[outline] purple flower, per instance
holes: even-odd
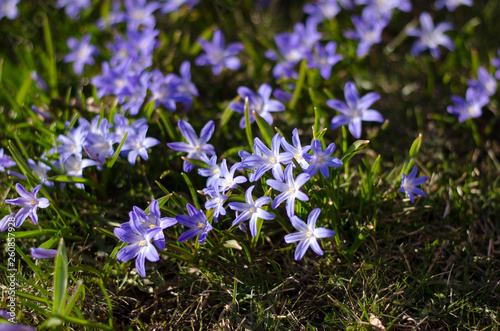
[[[362,57],[367,55],[372,45],[377,44],[381,42],[381,35],[383,30],[388,23],[388,19],[381,16],[371,7],[366,7],[363,11],[361,17],[353,15],[352,20],[355,30],[344,31],[344,36],[350,39],[359,40],[360,42],[357,49],[357,57]]]
[[[298,133],[298,129],[296,127],[292,132],[292,140],[293,146],[288,143],[283,136],[281,143],[285,151],[292,154],[294,159],[297,161],[302,168],[304,170],[308,168],[309,164],[304,157],[311,148],[311,146],[309,145],[302,147]]]
[[[165,14],[176,11],[182,6],[185,5],[191,8],[198,4],[200,0],[161,0],[162,4],[160,10],[162,14]]]
[[[498,58],[494,58],[491,60],[491,64],[497,68],[497,70],[495,74],[495,77],[498,79],[500,79],[500,48],[498,48],[497,52],[499,56]]]
[[[30,167],[37,176],[42,184],[43,184],[50,188],[54,186],[54,183],[50,181],[47,181],[48,176],[47,175],[47,170],[48,172],[51,168],[42,162],[40,160],[37,165],[32,159],[28,159],[27,162]]]
[[[309,154],[304,154],[305,160],[310,163],[310,164],[306,171],[311,177],[315,175],[319,169],[321,173],[325,178],[329,178],[329,167],[334,167],[334,168],[342,166],[342,161],[337,158],[329,156],[335,151],[335,144],[331,143],[325,150],[322,149],[322,145],[320,141],[316,139],[314,139],[311,145],[312,147],[313,155]]]
[[[393,9],[397,9],[406,12],[411,11],[412,7],[410,0],[386,0],[382,1],[376,0],[355,0],[356,5],[366,5],[371,8],[372,8],[378,13],[389,20],[391,19]]]
[[[267,84],[262,84],[259,88],[257,94],[246,87],[242,86],[238,88],[238,93],[243,101],[232,102],[228,105],[230,109],[244,116],[240,119],[240,128],[245,128],[246,124],[244,115],[244,100],[248,97],[250,123],[254,123],[255,119],[253,112],[255,112],[262,117],[272,126],[273,120],[270,112],[280,112],[285,110],[285,106],[280,102],[276,100],[270,99],[272,91],[272,87]]]
[[[254,173],[250,175],[250,181],[255,181],[261,178],[267,171],[272,170],[272,174],[276,179],[283,180],[283,173],[282,164],[288,164],[292,162],[294,155],[288,152],[280,152],[281,140],[281,135],[277,132],[272,140],[270,149],[258,138],[254,138],[254,155],[250,155],[244,158],[241,163],[241,166],[248,169],[255,169]]]
[[[215,151],[212,145],[207,143],[212,136],[214,131],[214,122],[210,121],[202,128],[199,139],[192,126],[187,122],[179,119],[178,124],[179,129],[188,143],[181,142],[167,143],[167,146],[176,151],[188,153],[187,158],[202,160],[202,154],[215,155]],[[184,160],[183,171],[188,172],[194,168],[194,165]]]
[[[53,258],[57,256],[58,250],[56,249],[48,249],[31,247],[30,249],[30,253],[34,258],[39,259],[46,259]]]
[[[273,50],[266,51],[266,57],[273,60],[279,61],[273,69],[273,75],[276,79],[283,78],[289,78],[298,79],[298,73],[293,68],[297,63],[307,56],[308,51],[302,43],[301,36],[296,33],[283,32],[275,35],[274,39],[281,56],[284,60],[280,62],[280,56]]]
[[[174,218],[168,217],[161,217],[160,211],[159,204],[157,200],[153,200],[150,204],[149,209],[149,215],[141,209],[135,206],[133,208],[133,212],[130,213],[131,218],[136,217],[138,221],[136,224],[140,224],[145,232],[153,239],[158,249],[163,250],[165,247],[165,239],[164,235],[163,230],[176,224],[177,222]]]
[[[138,155],[143,159],[147,161],[148,159],[148,154],[147,149],[156,145],[160,143],[160,141],[154,138],[146,137],[147,132],[148,128],[147,125],[143,125],[136,134],[132,131],[130,131],[126,141],[123,146],[124,149],[128,151],[128,160],[132,167],[135,163]]]
[[[126,13],[122,12],[121,9],[121,0],[114,0],[111,5],[111,9],[108,14],[107,17],[102,17],[100,18],[96,21],[96,25],[99,29],[103,30],[108,26],[113,26],[121,22],[125,21],[127,17]]]
[[[332,130],[347,124],[350,132],[357,140],[361,135],[361,121],[370,121],[383,122],[384,120],[381,114],[377,111],[372,109],[368,109],[374,102],[381,98],[378,93],[372,92],[367,94],[360,99],[355,84],[349,81],[345,85],[344,92],[346,103],[335,99],[331,99],[326,102],[328,106],[342,113],[342,115],[334,116],[331,123],[331,128]]]
[[[226,215],[226,211],[224,207],[224,203],[228,198],[225,194],[221,192],[217,189],[207,189],[205,192],[209,195],[211,199],[207,200],[205,204],[205,208],[208,210],[214,209],[213,219],[216,223],[219,216],[220,215]]]
[[[33,70],[30,74],[31,79],[35,82],[36,86],[41,90],[46,91],[44,92],[49,92],[49,88],[47,84],[43,79],[37,72]]]
[[[13,167],[17,165],[17,164],[15,161],[11,160],[9,156],[4,154],[4,149],[2,148],[0,148],[0,172],[4,172],[5,170],[5,168]]]
[[[207,155],[202,154],[202,161],[206,163],[209,167],[205,168],[200,168],[198,169],[198,173],[199,175],[204,177],[208,177],[206,185],[208,186],[206,187],[211,187],[218,183],[218,179],[219,179],[221,175],[221,171],[220,167],[217,163],[217,156],[215,155],[213,156],[209,159]]]
[[[419,195],[424,197],[427,195],[421,189],[416,187],[427,181],[429,179],[426,177],[421,177],[415,178],[417,174],[417,167],[415,166],[407,177],[403,172],[402,177],[401,187],[398,192],[403,192],[407,194],[413,204],[414,202],[414,194]]]
[[[57,0],[57,7],[60,8],[65,7],[65,12],[67,16],[73,19],[77,18],[79,15],[82,9],[86,9],[90,7],[91,5],[91,1],[89,0]]]
[[[299,35],[300,43],[306,53],[311,51],[314,46],[321,38],[322,34],[317,31],[317,26],[321,20],[313,17],[307,18],[305,26],[301,23],[296,23],[294,27],[294,34]]]
[[[482,115],[482,110],[480,109],[490,101],[488,96],[483,93],[478,93],[476,89],[472,88],[468,88],[466,94],[465,100],[461,97],[456,95],[452,95],[451,99],[455,104],[447,107],[447,111],[451,114],[460,116],[458,117],[459,123],[461,123],[470,118],[476,118]]]
[[[2,17],[6,17],[11,20],[12,20],[18,17],[19,12],[17,6],[17,4],[21,1],[19,0],[3,0],[0,4],[0,19],[4,18]]]
[[[491,96],[495,94],[497,87],[497,83],[495,79],[483,66],[478,69],[478,80],[468,80],[467,85],[476,90],[477,93],[483,93],[488,96]]]
[[[182,99],[183,104],[186,109],[190,109],[192,105],[192,96],[198,97],[198,91],[196,87],[191,80],[190,65],[190,61],[185,61],[181,64],[180,71],[181,76],[179,82],[177,86],[177,92]]]
[[[189,215],[178,215],[174,218],[178,221],[177,222],[183,225],[192,228],[179,235],[178,242],[183,242],[196,236],[200,235],[198,239],[199,243],[203,244],[207,238],[208,232],[212,230],[212,226],[208,221],[205,215],[201,210],[197,210],[193,205],[188,204],[186,205]]]
[[[284,237],[285,242],[288,244],[299,241],[294,254],[294,259],[297,261],[302,259],[309,247],[317,254],[322,256],[323,252],[317,240],[316,239],[333,237],[336,233],[332,230],[320,227],[316,228],[317,219],[321,211],[320,208],[316,208],[308,215],[307,224],[295,215],[291,217],[291,222],[293,227],[298,230],[298,232],[289,234]]]
[[[77,128],[73,128],[69,131],[68,136],[63,135],[59,135],[57,139],[58,142],[63,143],[58,148],[60,156],[60,162],[64,163],[69,156],[74,155],[74,156],[82,154],[82,149],[89,131],[88,126],[83,125],[79,125]]]
[[[111,157],[114,153],[113,144],[118,142],[117,136],[113,133],[109,133],[109,128],[113,125],[108,124],[108,120],[105,118],[102,119],[97,127],[97,130],[93,132],[89,132],[86,138],[85,147],[90,150],[97,155],[101,164],[104,164],[106,157]],[[93,120],[93,124],[97,124],[99,117],[97,117]]]
[[[336,52],[337,44],[333,41],[326,44],[324,49],[319,42],[315,46],[315,52],[308,55],[308,68],[316,68],[320,70],[321,76],[325,79],[329,79],[331,75],[332,67],[338,62],[343,59],[343,56],[335,53]]]
[[[130,76],[128,80],[129,84],[129,94],[126,100],[122,106],[124,111],[128,111],[131,116],[136,116],[141,108],[145,100],[147,93],[149,81],[150,81],[152,74],[144,71],[140,75]]]
[[[94,76],[91,80],[91,83],[97,88],[97,97],[101,98],[106,95],[115,95],[119,103],[123,103],[127,97],[131,96],[130,86],[129,79],[135,75],[131,70],[131,61],[127,60],[114,67],[110,67],[109,62],[102,62],[102,68],[103,70],[101,75]]]
[[[159,104],[164,106],[171,111],[176,111],[176,102],[191,103],[191,96],[188,96],[184,93],[179,93],[179,88],[182,84],[182,80],[177,76],[173,74],[169,74],[165,76],[158,70],[154,70],[153,73],[152,80],[149,85],[149,89],[151,90],[152,94],[150,100],[156,100],[155,107]]]
[[[3,232],[8,228],[15,225],[15,213],[11,213],[11,214],[4,216],[0,221],[0,232]]]
[[[225,192],[236,188],[238,184],[245,183],[248,179],[243,176],[239,176],[235,177],[234,176],[235,171],[239,169],[240,165],[238,164],[234,164],[229,171],[228,168],[226,159],[223,159],[221,163],[220,170],[220,177],[217,182],[217,186],[220,191]]]
[[[159,260],[159,256],[155,246],[151,243],[151,239],[158,233],[155,231],[146,231],[140,221],[134,212],[129,212],[130,222],[125,223],[119,228],[114,228],[114,233],[118,239],[128,244],[129,244],[118,251],[117,255],[117,259],[123,262],[127,262],[136,257],[135,265],[141,277],[146,277],[145,264],[145,260],[155,262]]]
[[[420,38],[419,40],[415,41],[411,49],[412,56],[417,56],[428,48],[435,59],[440,57],[439,45],[442,45],[452,51],[454,50],[454,45],[451,39],[443,33],[454,28],[447,22],[439,23],[435,28],[431,17],[429,13],[423,12],[420,17],[420,22],[421,30],[415,28],[407,32],[408,35]]]
[[[67,44],[71,51],[63,59],[65,63],[73,62],[73,70],[77,75],[81,75],[85,64],[90,65],[95,63],[93,56],[99,54],[98,50],[95,46],[88,44],[90,43],[91,35],[87,34],[82,37],[81,41],[78,41],[76,38],[72,37],[67,40]]]
[[[124,4],[126,12],[127,30],[138,30],[140,26],[151,28],[156,25],[156,20],[153,14],[161,5],[157,2],[153,2],[147,3],[146,0],[124,0]]]
[[[240,212],[240,213],[233,222],[231,226],[235,226],[240,223],[250,219],[249,225],[252,237],[257,237],[257,219],[259,218],[265,220],[271,220],[275,218],[275,215],[262,209],[261,207],[267,204],[271,201],[271,198],[265,196],[258,198],[255,202],[252,196],[252,191],[255,186],[250,186],[247,190],[245,194],[246,203],[238,202],[233,202],[229,203],[229,207],[233,210]]]
[[[446,5],[447,10],[451,12],[455,11],[455,10],[459,5],[472,6],[473,2],[472,0],[436,0],[435,4],[435,8],[439,10],[445,7]]]
[[[238,70],[241,65],[240,60],[235,55],[242,51],[244,47],[242,43],[231,43],[225,48],[224,36],[220,30],[214,30],[212,43],[205,40],[199,40],[198,42],[206,53],[201,55],[196,58],[195,63],[199,66],[208,65],[212,66],[213,75],[219,75],[224,67],[226,67],[231,70]]]
[[[50,204],[48,199],[44,198],[37,198],[37,195],[42,185],[41,184],[35,187],[32,192],[28,192],[21,184],[17,183],[15,186],[16,190],[21,197],[14,199],[8,199],[4,202],[13,205],[23,206],[17,213],[15,217],[15,222],[14,226],[17,228],[20,227],[27,217],[31,217],[32,220],[35,225],[38,224],[37,208],[47,208]]]
[[[293,177],[293,165],[291,164],[285,168],[284,176],[284,180],[268,179],[265,183],[270,186],[275,190],[283,192],[276,196],[271,205],[273,209],[276,209],[282,202],[286,201],[286,208],[287,214],[290,218],[294,214],[295,206],[295,199],[302,201],[308,201],[309,197],[298,189],[302,186],[310,179],[310,175],[306,173],[299,174],[295,180]]]
[[[304,12],[318,19],[323,20],[325,19],[330,20],[334,18],[340,11],[341,9],[339,5],[337,0],[317,0],[313,2],[315,3],[310,3],[306,4],[303,8]]]
[[[78,177],[83,178],[83,169],[90,166],[98,166],[99,164],[98,162],[93,160],[87,159],[82,159],[82,154],[78,154],[74,156],[69,156],[64,163],[64,167],[66,171],[66,175],[69,176]],[[76,188],[85,189],[84,185],[81,183],[75,183]]]

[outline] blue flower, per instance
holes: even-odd
[[[153,200],[149,207],[149,215],[141,209],[135,206],[134,205],[133,210],[130,214],[131,219],[135,217],[139,221],[135,224],[140,224],[149,237],[153,238],[154,242],[158,248],[158,249],[163,250],[165,247],[165,239],[163,231],[165,229],[176,224],[177,222],[174,218],[168,217],[161,217],[160,211],[159,204],[157,200]]]
[[[262,117],[272,126],[273,120],[270,112],[280,112],[285,110],[285,106],[279,101],[270,99],[272,91],[272,87],[267,84],[262,84],[259,88],[257,94],[246,87],[242,86],[238,88],[238,93],[242,100],[237,102],[232,102],[228,105],[230,109],[244,116],[240,119],[240,128],[245,128],[246,126],[244,112],[245,114],[244,105],[245,105],[244,100],[248,97],[249,111],[249,119],[251,124],[256,120],[252,112],[255,112]]]
[[[139,132],[130,131],[126,141],[123,146],[124,149],[128,151],[128,160],[132,167],[135,163],[138,155],[143,159],[147,161],[148,157],[147,149],[156,145],[160,143],[160,141],[154,138],[146,137],[147,132],[148,128],[146,124],[139,129]]]
[[[220,30],[215,30],[213,34],[213,38],[212,43],[204,40],[197,41],[206,53],[199,56],[195,59],[195,63],[199,66],[208,65],[212,66],[213,75],[219,75],[224,67],[226,67],[231,70],[238,70],[241,65],[240,60],[235,55],[241,52],[244,47],[242,43],[231,43],[225,49],[225,42],[223,34]]]
[[[40,161],[39,161],[37,165],[32,159],[28,159],[27,161],[29,166],[38,177],[40,180],[40,182],[48,187],[52,188],[54,185],[54,183],[50,181],[47,181],[48,176],[47,175],[47,170],[48,172],[51,168],[45,164]]]
[[[4,154],[4,149],[2,148],[0,148],[0,172],[4,172],[5,170],[5,168],[13,167],[17,165],[17,163],[11,159],[10,158],[9,156]]]
[[[176,151],[188,153],[187,158],[190,158],[199,160],[203,160],[202,154],[215,155],[215,151],[212,145],[207,143],[212,136],[214,131],[214,122],[210,121],[202,128],[199,138],[190,124],[183,120],[178,120],[178,125],[179,129],[188,143],[181,142],[167,143],[167,146]],[[183,171],[188,172],[194,168],[194,165],[184,160]]]
[[[188,204],[186,205],[189,215],[178,215],[174,218],[182,225],[192,228],[179,235],[178,242],[183,242],[194,237],[199,235],[198,240],[200,244],[203,244],[207,238],[208,232],[212,230],[212,226],[208,221],[205,215],[201,210],[197,210],[194,206]]]
[[[304,155],[305,160],[310,163],[310,164],[306,171],[311,177],[315,175],[319,169],[321,173],[325,178],[329,178],[329,167],[339,167],[343,165],[342,161],[337,158],[329,156],[335,151],[335,144],[331,143],[325,150],[322,149],[322,145],[320,141],[316,139],[314,139],[311,145],[312,147],[313,155],[309,154]]]
[[[205,204],[205,208],[208,210],[214,209],[213,219],[216,223],[219,216],[220,215],[226,215],[226,211],[224,207],[224,203],[228,198],[225,194],[214,187],[214,189],[208,189],[204,191],[207,194],[212,198],[208,199]]]
[[[498,69],[497,70],[495,73],[495,77],[498,79],[500,79],[500,48],[498,48],[497,52],[499,57],[498,58],[494,58],[491,60],[491,64]]]
[[[284,180],[269,179],[265,182],[275,190],[282,192],[273,200],[271,207],[275,210],[282,202],[286,201],[286,208],[287,214],[290,218],[294,214],[295,208],[295,199],[302,201],[308,201],[309,197],[298,189],[302,186],[310,179],[310,175],[306,173],[299,174],[294,180],[293,175],[293,165],[291,164],[285,168],[284,176]]]
[[[32,220],[35,225],[38,224],[37,208],[47,208],[50,204],[48,199],[44,198],[37,198],[37,195],[42,185],[41,184],[35,187],[32,192],[28,192],[21,184],[17,183],[15,186],[16,190],[21,197],[14,199],[8,199],[4,202],[13,205],[23,206],[17,213],[15,217],[15,222],[14,227],[16,228],[20,227],[27,217],[29,216]]]
[[[17,6],[17,4],[21,1],[19,0],[3,0],[1,5],[0,8],[0,19],[4,17],[6,17],[11,20],[12,20],[18,17],[19,12]]]
[[[299,241],[299,243],[295,251],[294,258],[297,261],[302,259],[309,247],[316,253],[322,256],[323,252],[317,240],[316,239],[333,237],[336,233],[332,230],[320,227],[316,229],[316,221],[321,211],[320,208],[316,208],[308,215],[307,224],[295,215],[291,217],[292,226],[300,232],[291,233],[285,236],[284,239],[287,244]]]
[[[489,73],[483,66],[478,69],[478,80],[470,79],[467,83],[470,87],[475,89],[477,93],[482,93],[488,96],[488,97],[494,95],[496,91],[497,87],[497,82],[495,78],[491,75]]]
[[[374,9],[370,7],[366,7],[363,11],[361,17],[353,15],[352,20],[355,30],[349,30],[344,32],[344,36],[350,39],[359,40],[360,42],[357,49],[357,57],[362,57],[367,55],[372,45],[380,43],[382,40],[381,36],[383,30],[389,22],[387,18],[383,17]]]
[[[221,171],[220,167],[217,163],[217,156],[215,155],[213,156],[209,159],[207,155],[202,155],[202,161],[206,163],[209,167],[207,168],[200,168],[198,169],[198,173],[199,175],[204,177],[208,177],[207,181],[206,183],[207,187],[211,187],[218,183],[218,179],[219,179],[221,175]]]
[[[124,4],[126,12],[127,30],[138,30],[140,26],[151,28],[156,25],[156,20],[153,13],[161,6],[157,1],[148,3],[147,4],[146,0],[124,0]]]
[[[114,228],[114,233],[118,239],[128,244],[129,244],[118,251],[117,258],[119,261],[126,262],[136,257],[135,265],[141,277],[146,277],[145,264],[145,260],[155,262],[159,260],[159,256],[155,246],[151,243],[151,239],[157,234],[155,231],[146,231],[140,222],[139,218],[135,215],[134,211],[129,213],[130,221],[125,223],[119,228]]]
[[[347,124],[350,132],[356,139],[360,139],[361,133],[362,121],[370,121],[383,122],[384,120],[381,114],[377,111],[372,109],[368,109],[374,102],[380,99],[380,95],[374,92],[368,93],[360,99],[355,84],[352,82],[347,82],[344,88],[344,92],[346,103],[335,99],[331,99],[326,102],[328,106],[342,113],[342,115],[334,116],[331,123],[331,128],[332,130]]]
[[[199,0],[163,0],[161,6],[160,10],[162,14],[165,14],[176,11],[182,6],[185,5],[191,8],[198,4]]]
[[[60,8],[65,7],[65,12],[67,16],[73,19],[77,18],[79,15],[82,9],[86,9],[90,7],[91,5],[91,1],[89,0],[57,0],[57,7]]]
[[[411,202],[414,203],[414,194],[419,195],[424,197],[427,195],[421,189],[417,187],[427,181],[429,179],[426,177],[421,177],[415,178],[417,174],[417,167],[415,166],[407,177],[403,172],[401,186],[398,192],[405,192],[409,197]]]
[[[337,45],[334,41],[327,43],[324,49],[319,42],[315,46],[315,53],[310,53],[308,57],[308,68],[316,68],[320,70],[321,76],[325,79],[329,79],[331,75],[332,67],[338,62],[343,59],[343,56],[335,53],[336,51]]]
[[[281,135],[277,132],[272,140],[270,149],[258,138],[254,138],[254,155],[249,155],[244,158],[241,163],[241,166],[248,169],[255,169],[254,173],[250,175],[250,181],[255,181],[261,178],[267,171],[272,170],[273,176],[277,179],[283,180],[283,173],[282,164],[289,164],[294,156],[294,155],[288,152],[280,152],[281,140]]]
[[[78,155],[68,157],[64,163],[64,168],[68,176],[78,177],[83,178],[83,169],[90,166],[99,166],[99,162],[94,160],[86,159],[82,159],[82,154],[76,154]],[[74,183],[75,186],[80,189],[85,189],[84,184],[80,183]]]
[[[270,197],[263,196],[254,201],[252,195],[252,190],[254,189],[255,185],[248,188],[245,194],[246,203],[238,202],[230,202],[229,207],[233,210],[240,212],[240,213],[233,222],[231,226],[235,226],[240,223],[250,219],[249,225],[252,237],[257,237],[257,219],[270,220],[274,219],[276,217],[272,213],[268,212],[261,208],[263,205],[267,204],[271,201]]]
[[[436,0],[435,4],[435,8],[439,10],[446,6],[447,10],[451,12],[455,11],[455,10],[459,5],[472,6],[473,2],[472,0]]]
[[[331,20],[339,13],[341,9],[339,5],[337,0],[317,0],[313,2],[315,3],[311,3],[304,5],[303,11],[313,17],[323,20],[324,19]]]
[[[293,157],[298,163],[302,168],[304,170],[308,168],[309,164],[304,157],[311,148],[311,146],[309,145],[302,147],[298,133],[298,129],[296,127],[292,132],[292,141],[293,145],[289,144],[283,136],[281,142],[282,146],[285,151],[293,155]]]
[[[458,117],[459,123],[461,123],[470,118],[476,118],[482,115],[482,110],[480,109],[490,101],[488,96],[483,93],[478,93],[476,89],[472,88],[468,88],[466,94],[465,100],[461,97],[457,95],[452,95],[451,99],[455,104],[447,107],[447,111],[451,114],[460,116]]]
[[[31,247],[30,249],[30,253],[34,258],[39,259],[46,259],[53,258],[57,256],[58,250],[56,249],[48,249]]]
[[[78,41],[76,38],[72,37],[67,40],[67,44],[71,51],[63,59],[65,63],[72,62],[73,64],[73,70],[77,75],[81,75],[85,64],[90,65],[95,63],[93,56],[99,54],[97,47],[89,44],[91,38],[91,34],[87,34],[82,37],[81,41]]]
[[[415,28],[407,32],[408,35],[420,38],[419,40],[415,41],[411,49],[412,56],[417,56],[428,48],[434,58],[439,58],[440,54],[439,47],[440,45],[445,47],[452,51],[454,50],[454,45],[451,39],[443,33],[454,28],[447,22],[439,23],[435,28],[431,17],[429,13],[423,12],[420,17],[420,22],[421,30]]]
[[[97,116],[92,120],[92,125],[95,129],[90,131],[87,135],[84,147],[91,150],[92,153],[96,154],[101,164],[104,164],[106,157],[110,157],[113,156],[114,152],[113,144],[119,142],[117,138],[116,134],[108,132],[112,124],[108,123],[108,119],[104,118],[99,121],[99,116]]]
[[[0,221],[0,232],[4,232],[8,227],[16,225],[15,224],[15,213],[11,213],[3,217]]]
[[[244,176],[240,176],[234,177],[234,174],[236,170],[240,169],[240,164],[233,164],[230,170],[228,170],[227,163],[226,159],[223,159],[221,163],[220,170],[220,177],[217,181],[216,187],[214,184],[214,188],[218,189],[219,191],[226,192],[227,190],[231,190],[237,187],[237,185],[245,182],[248,180]]]

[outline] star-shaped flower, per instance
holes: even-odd
[[[354,83],[349,81],[345,84],[344,91],[346,102],[335,99],[331,99],[326,102],[328,106],[342,113],[342,115],[334,116],[331,123],[331,130],[335,129],[340,126],[348,124],[349,131],[356,139],[360,139],[361,133],[362,121],[370,121],[383,122],[384,120],[381,114],[377,111],[372,109],[368,109],[374,102],[380,99],[380,94],[373,92],[369,93],[360,98],[358,92]]]
[[[28,192],[21,184],[17,183],[15,186],[16,190],[21,197],[14,199],[9,199],[5,200],[6,203],[14,205],[23,206],[17,213],[15,217],[15,222],[14,227],[19,228],[25,220],[29,215],[35,225],[38,224],[37,208],[47,208],[50,204],[48,199],[44,198],[37,198],[37,195],[42,186],[41,184],[35,187],[32,192]]]
[[[414,194],[419,195],[425,197],[426,195],[423,190],[417,187],[422,184],[428,180],[426,176],[415,178],[417,174],[417,167],[415,166],[407,177],[403,172],[402,177],[401,187],[398,192],[403,192],[407,194],[413,204],[414,202]]]
[[[300,241],[295,251],[294,259],[298,261],[304,256],[309,247],[316,253],[323,256],[323,252],[317,240],[320,238],[326,238],[335,236],[335,232],[332,230],[320,227],[316,229],[316,221],[321,211],[320,208],[316,208],[308,215],[307,224],[295,215],[291,217],[291,222],[294,228],[298,230],[299,232],[287,234],[284,238],[285,242],[288,244],[295,242]]]

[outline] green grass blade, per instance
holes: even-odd
[[[249,103],[248,98],[245,98],[244,112],[245,114],[245,123],[246,125],[245,130],[248,142],[251,150],[253,151],[253,146],[254,142],[253,141],[253,137],[251,128],[250,124],[250,118]]]
[[[271,144],[274,134],[274,132],[272,128],[267,121],[254,111],[253,115],[256,120],[258,126],[262,135],[268,146],[271,146]]]
[[[59,314],[63,311],[65,304],[65,297],[67,289],[68,275],[68,262],[66,249],[63,238],[61,238],[59,244],[58,253],[56,259],[54,279],[54,297],[53,306],[52,310],[53,314]]]

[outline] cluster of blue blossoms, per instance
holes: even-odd
[[[180,105],[189,111],[199,93],[191,78],[191,62],[185,61],[179,66],[179,74],[163,72],[153,66],[153,53],[160,45],[155,13],[166,14],[185,8],[195,7],[200,0],[113,0],[108,16],[95,22],[99,29],[113,31],[113,41],[106,47],[113,55],[101,64],[102,72],[90,80],[99,98],[114,97],[123,113],[115,115],[112,122],[98,116],[90,122],[82,118],[57,138],[58,145],[41,156],[37,163],[30,159],[26,161],[43,185],[54,187],[47,174],[51,171],[71,177],[83,177],[83,170],[89,166],[101,171],[107,159],[115,154],[115,146],[125,140],[120,152],[133,167],[138,157],[148,161],[148,149],[158,144],[158,140],[147,136],[148,127],[146,119],[135,119],[131,124],[125,115],[137,116],[146,102],[175,112]],[[190,160],[201,161],[206,166],[198,169],[198,174],[208,179],[203,192],[207,198],[204,209],[212,211],[214,223],[230,209],[236,212],[231,224],[247,232],[246,220],[251,237],[258,236],[258,220],[272,221],[277,216],[267,209],[275,210],[284,204],[286,213],[292,225],[298,232],[284,236],[285,243],[298,242],[294,258],[299,261],[309,248],[318,254],[323,254],[317,239],[333,237],[335,233],[331,230],[315,226],[320,214],[320,208],[312,209],[305,222],[295,215],[297,201],[309,201],[304,187],[316,176],[330,177],[330,168],[340,167],[343,161],[332,156],[335,150],[333,143],[325,147],[316,139],[303,146],[297,129],[293,129],[291,143],[278,133],[272,139],[270,147],[255,137],[253,151],[239,151],[240,161],[231,165],[228,159],[218,160],[214,147],[209,142],[215,130],[214,121],[209,121],[198,135],[188,121],[178,120],[178,127],[186,141],[167,143],[172,150],[187,154],[182,168],[186,172],[192,171],[195,166]],[[282,32],[274,36],[276,48],[267,50],[266,57],[276,63],[271,74],[281,87],[274,90],[269,84],[263,84],[255,91],[242,85],[236,90],[241,100],[230,103],[228,108],[242,115],[239,126],[245,129],[245,100],[248,104],[250,125],[255,122],[255,113],[272,125],[274,112],[283,112],[299,77],[297,66],[304,61],[309,69],[317,69],[324,80],[331,79],[333,67],[345,57],[337,53],[336,41],[321,42],[323,35],[317,30],[323,22],[333,19],[341,10],[353,10],[361,6],[361,15],[352,15],[353,29],[344,31],[344,37],[359,41],[356,56],[361,58],[369,54],[371,47],[382,42],[382,33],[391,21],[394,11],[409,12],[412,8],[410,0],[317,0],[303,6],[308,16],[304,23],[296,23],[292,32]],[[116,237],[128,245],[119,251],[117,258],[126,262],[136,257],[136,268],[141,276],[146,276],[145,261],[159,261],[158,251],[165,248],[164,230],[178,223],[189,229],[178,237],[180,243],[198,236],[199,243],[204,243],[213,227],[203,210],[187,205],[187,214],[161,218],[159,201],[153,200],[147,212],[135,206],[129,214],[129,221],[114,230]],[[339,112],[330,122],[331,130],[345,125],[356,140],[362,136],[362,121],[384,122],[382,114],[371,107],[381,96],[373,91],[361,96],[354,82],[348,81],[344,87],[344,100],[328,99],[326,105]],[[215,28],[210,40],[198,39],[202,52],[193,62],[198,66],[210,66],[214,75],[220,75],[225,69],[238,70],[242,64],[237,55],[245,49],[241,42],[226,43],[223,32]],[[465,99],[455,95],[450,98],[456,104],[448,107],[448,112],[458,116],[459,122],[480,116],[482,108],[496,90],[497,82],[485,68],[479,68],[478,79],[469,81]],[[440,57],[440,47],[454,50],[452,39],[444,33],[453,29],[449,22],[434,24],[431,14],[425,12],[420,15],[418,27],[407,28],[406,34],[415,38],[410,54],[417,56],[428,50],[434,59]],[[17,228],[29,217],[38,224],[37,208],[48,208],[49,200],[37,197],[41,184],[29,192],[19,182],[15,188],[21,197],[5,201],[22,208],[0,220],[0,232],[13,222]],[[71,63],[75,74],[82,75],[86,66],[95,64],[95,58],[103,53],[91,43],[91,34],[85,34],[79,39],[71,37],[66,41],[69,51],[63,58],[64,63]],[[406,193],[413,204],[415,195],[426,196],[420,187],[428,177],[417,177],[417,167],[408,174],[403,174],[400,191]],[[91,0],[57,0],[57,6],[64,9],[67,16],[76,19],[91,7]],[[14,19],[18,16],[17,7],[19,0],[1,0],[0,18]],[[454,11],[458,5],[471,6],[472,0],[436,0],[434,8]],[[0,171],[17,166],[0,148]],[[54,256],[54,250],[34,249],[31,254],[39,259]],[[244,193],[245,201],[228,201],[235,189]],[[46,83],[34,71],[33,78],[41,89],[47,89]],[[500,78],[500,49],[498,58],[492,60],[492,65],[498,68],[495,78]],[[9,169],[9,174],[22,180],[27,178]],[[43,110],[33,107],[34,112],[48,116]],[[269,191],[261,197],[252,194],[262,191]],[[84,189],[83,183],[74,183],[76,187]],[[260,179],[271,171],[268,180]],[[263,190],[266,184],[270,190]]]

